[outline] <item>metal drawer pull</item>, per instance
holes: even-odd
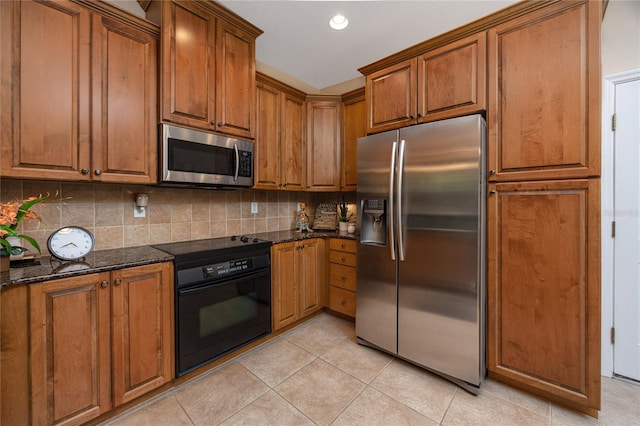
[[[114,280],[114,284],[116,285],[120,285],[122,281],[121,278],[118,278]]]
[[[101,287],[104,288],[108,287],[109,284],[108,281],[102,281],[100,284]]]
[[[345,299],[344,301],[343,299],[341,302],[342,305],[345,305],[346,303]]]
[[[343,257],[341,258],[342,262],[345,262],[347,260],[345,259],[347,258]]]

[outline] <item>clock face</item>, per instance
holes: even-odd
[[[49,251],[52,255],[59,259],[66,260],[74,260],[79,259],[87,255],[93,249],[94,243],[94,238],[90,231],[81,227],[75,226],[71,226],[62,228],[54,232],[49,238],[47,243]]]

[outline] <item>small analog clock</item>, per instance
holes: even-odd
[[[62,260],[78,260],[90,253],[94,246],[94,238],[90,231],[84,228],[77,226],[70,226],[61,228],[52,233],[47,242],[48,249],[52,256]]]

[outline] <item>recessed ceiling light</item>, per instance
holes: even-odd
[[[336,30],[341,30],[347,27],[349,22],[347,18],[341,15],[336,15],[331,19],[329,23],[331,27],[332,28]]]

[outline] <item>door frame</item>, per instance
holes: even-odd
[[[608,377],[613,377],[614,359],[614,348],[610,338],[610,331],[614,323],[614,241],[611,235],[611,223],[614,217],[614,134],[611,127],[611,118],[615,110],[615,85],[622,83],[640,79],[640,68],[604,76],[602,86],[602,122],[601,193],[601,262],[602,268],[601,273],[602,277],[601,300],[601,375]]]

